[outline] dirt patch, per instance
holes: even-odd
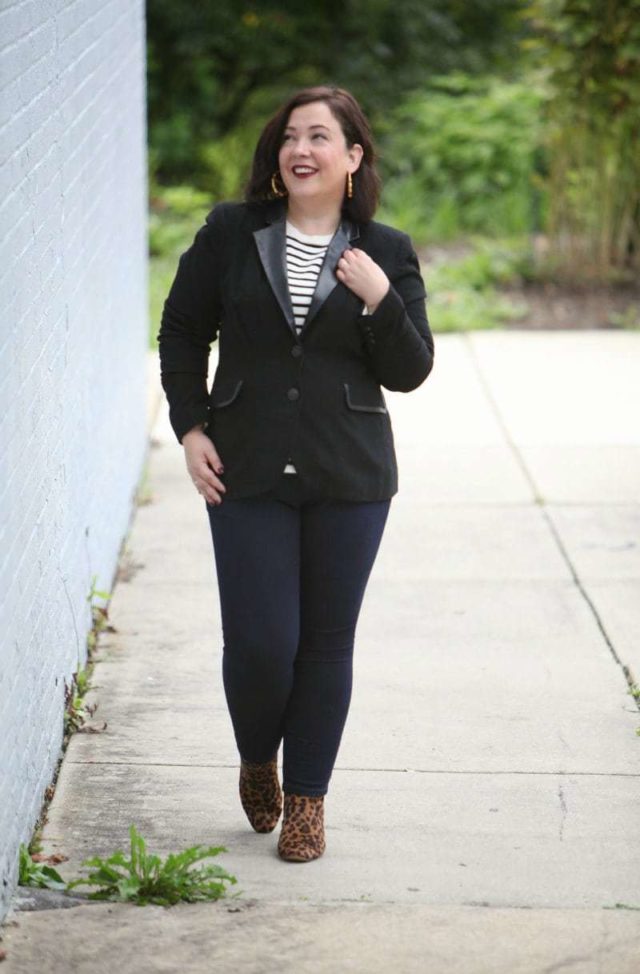
[[[498,294],[507,298],[520,308],[526,308],[526,315],[502,322],[501,327],[519,329],[542,330],[569,329],[577,330],[592,329],[622,330],[627,329],[640,329],[640,284],[598,285],[566,285],[550,282],[516,282],[496,288]],[[428,278],[430,269],[448,261],[456,262],[472,255],[475,249],[468,241],[462,239],[445,243],[427,245],[417,249],[420,263]],[[534,243],[535,251],[543,253],[546,247],[545,239],[539,234]]]
[[[547,283],[504,287],[500,288],[498,293],[529,309],[524,317],[505,322],[503,327],[536,330],[575,329],[620,329],[640,326],[640,288],[626,287],[611,288],[601,287],[589,289],[563,286]]]

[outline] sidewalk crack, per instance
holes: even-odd
[[[497,422],[507,443],[532,490],[535,502],[539,507],[559,551],[581,596],[586,603],[607,646],[615,663],[619,666],[630,689],[634,687],[634,677],[629,667],[622,662],[606,629],[603,621],[595,605],[588,594],[565,546],[555,523],[549,511],[545,498],[541,493],[502,416],[490,387],[485,378],[470,334],[466,332],[463,335],[480,384],[494,413]],[[640,710],[640,699],[636,699],[637,706]]]
[[[567,806],[562,783],[560,783],[558,789],[558,795],[560,803],[561,812],[561,816],[559,828],[559,840],[564,841],[564,828],[567,815]]]

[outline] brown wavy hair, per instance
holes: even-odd
[[[376,153],[369,123],[356,99],[346,90],[331,86],[316,86],[299,90],[283,104],[266,124],[258,140],[254,154],[251,173],[245,189],[245,201],[250,202],[262,202],[274,199],[271,183],[272,176],[279,168],[278,158],[285,130],[292,112],[297,107],[318,101],[325,102],[340,125],[349,148],[356,142],[363,147],[363,155],[359,168],[353,175],[353,197],[348,199],[345,192],[342,209],[343,214],[360,223],[365,223],[372,219],[379,201],[381,182],[375,166]]]

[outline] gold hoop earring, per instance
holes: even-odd
[[[349,171],[347,174],[347,198],[352,200],[353,196],[353,187],[352,176]]]
[[[273,173],[271,180],[271,186],[274,197],[282,197],[287,196],[286,188],[280,189],[277,184],[277,179],[280,175],[279,170]]]

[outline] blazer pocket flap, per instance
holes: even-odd
[[[238,395],[243,384],[244,379],[239,379],[234,385],[226,384],[221,384],[219,388],[212,388],[210,396],[210,404],[212,408],[221,408],[229,405],[234,402]]]
[[[388,412],[382,392],[378,389],[373,389],[366,387],[359,387],[348,383],[344,383],[345,396],[347,405],[349,409],[356,411],[386,414]]]

